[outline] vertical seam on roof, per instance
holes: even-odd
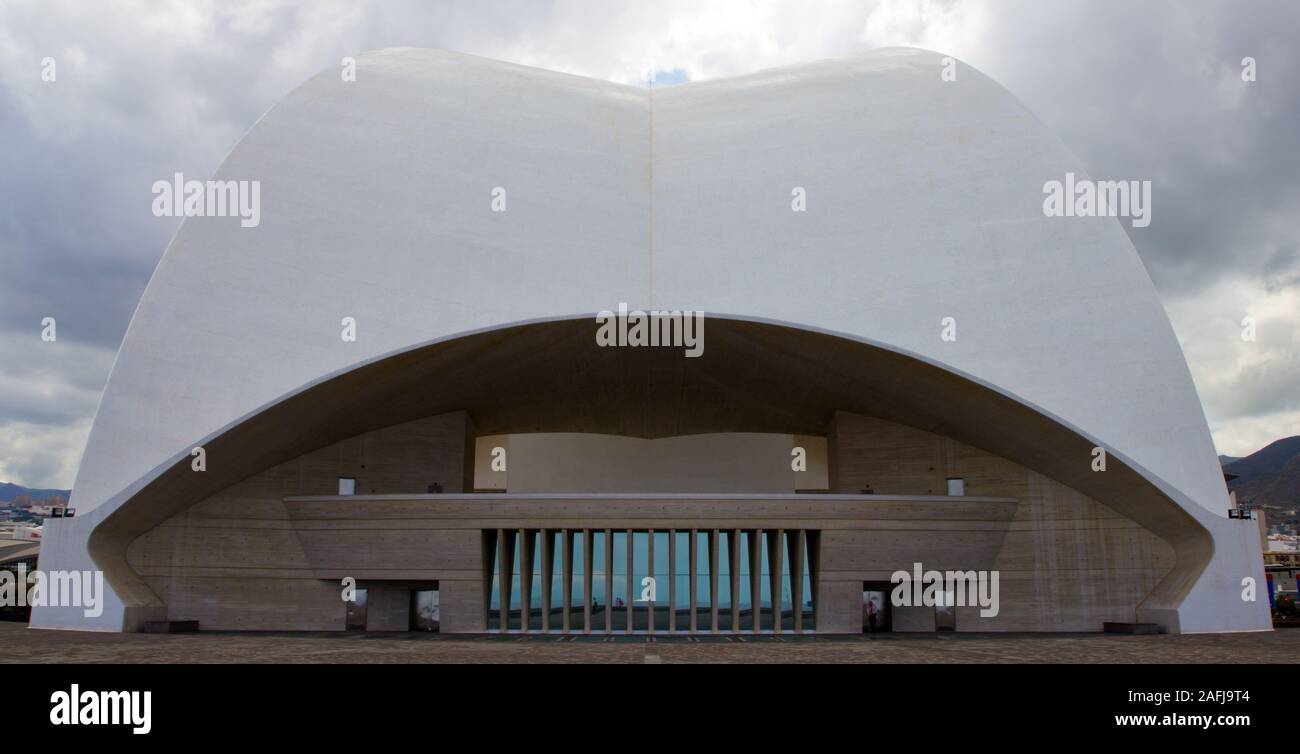
[[[648,195],[648,295],[647,308],[656,307],[655,296],[655,176],[655,148],[654,93],[652,77],[648,95],[648,118],[649,116],[647,175]]]

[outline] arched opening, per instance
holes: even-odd
[[[819,630],[850,621],[860,628],[861,584],[881,577],[885,562],[909,567],[911,558],[939,559],[968,547],[970,562],[1020,573],[1018,605],[995,630],[1100,627],[1100,617],[1132,620],[1137,608],[1175,608],[1211,556],[1210,536],[1145,474],[1112,452],[1105,474],[1092,471],[1094,439],[988,385],[908,354],[837,335],[766,322],[716,316],[708,319],[704,354],[696,359],[666,347],[598,347],[592,317],[525,323],[423,345],[366,363],[303,388],[204,440],[208,469],[192,472],[188,448],[137,485],[91,535],[91,552],[128,607],[176,608],[179,572],[202,564],[176,562],[177,543],[154,534],[195,506],[289,468],[350,442],[410,449],[410,438],[436,437],[459,466],[425,485],[395,473],[380,486],[366,486],[376,469],[334,474],[356,480],[358,495],[340,504],[336,489],[276,486],[270,497],[301,550],[294,566],[318,582],[312,602],[329,595],[328,581],[367,566],[355,560],[347,568],[321,560],[328,551],[401,552],[400,546],[359,535],[338,541],[339,519],[379,521],[390,530],[447,516],[431,513],[433,486],[441,487],[440,505],[475,506],[461,520],[476,535],[437,541],[450,550],[474,540],[455,570],[492,573],[490,559],[503,552],[493,534],[543,542],[549,532],[591,533],[685,531],[705,537],[703,560],[742,553],[724,543],[800,531],[819,540],[806,559],[823,563],[810,587],[824,605],[853,604],[852,615],[819,614]],[[618,437],[654,452],[654,443],[719,435],[822,439],[826,445],[826,489],[728,498],[720,494],[700,495],[690,480],[615,504],[592,489],[560,499],[498,499],[494,493],[473,492],[478,437],[536,437],[538,433]],[[398,573],[441,584],[442,628],[486,626],[492,586],[475,581],[473,590],[434,567],[387,561],[371,575]],[[1120,537],[1129,555],[1121,568],[1087,560],[1090,549],[1110,547]],[[884,557],[897,532],[930,520],[923,537]],[[716,566],[706,572],[725,581],[709,594],[721,594],[730,579],[755,572]],[[1085,522],[1066,540],[1053,521],[1071,518]],[[852,519],[855,534],[831,533],[827,521]],[[453,617],[457,599],[472,603],[473,620]],[[712,612],[729,610],[734,600],[708,610],[709,627],[722,625]],[[963,495],[949,496],[947,482],[962,479]],[[1089,582],[1085,573],[1110,568],[1101,582]],[[692,499],[665,502],[675,491]],[[496,573],[534,574],[511,567]]]

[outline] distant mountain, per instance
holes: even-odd
[[[1235,457],[1223,455],[1219,455],[1218,458],[1222,468],[1233,462],[1240,460],[1240,457]]]
[[[1239,501],[1250,501],[1270,508],[1289,509],[1300,507],[1300,435],[1275,441],[1257,452],[1227,464],[1222,468],[1226,473],[1238,475],[1229,484],[1229,488],[1236,491]]]
[[[0,482],[0,502],[11,502],[15,497],[26,495],[30,497],[33,502],[39,502],[49,497],[62,496],[66,499],[70,497],[70,490],[48,489],[34,489],[7,482]]]

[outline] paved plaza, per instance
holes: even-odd
[[[871,637],[702,637],[698,639],[633,636],[573,638],[505,636],[468,638],[408,633],[210,633],[159,635],[30,630],[22,623],[0,622],[0,662],[19,663],[578,663],[1042,663],[1295,663],[1300,661],[1300,630],[1223,634],[1139,636],[1091,634],[882,634]]]

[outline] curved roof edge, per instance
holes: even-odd
[[[279,353],[307,332],[301,322],[288,316],[291,327],[273,339],[234,340],[234,335],[245,322],[233,323],[229,332],[218,332],[225,324],[212,322],[213,313],[233,321],[222,309],[229,309],[235,302],[221,299],[269,277],[281,279],[286,271],[305,272],[294,260],[283,259],[281,250],[289,238],[292,246],[310,246],[319,238],[287,237],[280,231],[265,241],[229,233],[227,228],[195,218],[184,222],[161,260],[129,328],[106,388],[75,486],[76,504],[86,510],[118,498],[113,492],[129,485],[131,480],[161,460],[186,437],[210,433],[213,426],[230,426],[234,419],[285,394],[287,389],[320,379],[315,375],[340,373],[420,341],[414,333],[444,332],[443,337],[494,329],[504,322],[528,321],[525,311],[539,321],[562,316],[564,311],[584,310],[595,297],[604,307],[615,303],[606,299],[610,292],[630,292],[628,300],[708,299],[694,294],[691,284],[665,285],[664,279],[672,275],[672,248],[656,225],[634,219],[653,208],[657,219],[666,217],[697,233],[688,208],[661,201],[659,194],[681,185],[657,186],[656,162],[649,162],[653,198],[645,207],[635,206],[617,219],[629,226],[621,230],[608,223],[598,235],[600,243],[612,246],[648,235],[654,240],[648,274],[596,278],[589,287],[552,281],[553,272],[529,279],[530,265],[520,267],[525,289],[504,291],[511,303],[485,309],[481,295],[473,304],[456,304],[460,309],[426,310],[390,336],[350,351],[330,350],[328,344],[314,344],[287,357],[297,360],[292,368],[277,367],[277,374],[257,375],[254,383],[232,379],[219,364],[211,364],[212,380],[198,374],[193,389],[213,398],[202,406],[176,405],[161,407],[148,394],[151,384],[177,382],[177,369],[190,370],[212,357],[188,359],[183,355],[169,361],[158,354],[161,346],[190,331],[181,325],[188,315],[206,323],[196,350],[211,354],[214,343],[237,348],[226,358],[239,362]],[[611,107],[613,131],[597,128],[595,139],[582,132],[566,143],[603,143],[613,152],[595,153],[599,159],[631,159],[628,170],[611,170],[599,176],[591,193],[607,193],[614,185],[633,191],[638,184],[636,144],[648,144],[651,130],[647,121],[645,133],[619,131],[636,124],[641,99],[650,99],[652,91],[450,53],[392,49],[360,56],[359,61],[372,65],[362,72],[382,84],[371,90],[359,90],[365,99],[353,102],[353,94],[336,86],[335,72],[327,71],[312,79],[270,110],[246,135],[217,173],[224,177],[236,177],[239,172],[257,168],[271,175],[291,176],[302,168],[302,159],[322,147],[331,155],[356,135],[345,129],[331,131],[312,144],[296,144],[293,139],[305,122],[317,122],[322,107],[329,111],[351,111],[363,100],[379,106],[385,117],[376,121],[367,139],[396,139],[396,144],[418,137],[401,129],[406,113],[430,108],[428,97],[410,86],[410,81],[421,77],[437,82],[438,86],[464,99],[456,104],[462,111],[471,98],[483,95],[484,80],[494,85],[506,80],[505,92],[516,98],[509,102],[510,112],[546,115],[566,103],[576,108],[605,107],[603,96],[611,92],[623,104]],[[1155,400],[1156,410],[1167,412],[1165,416],[1148,416],[1149,423],[1168,427],[1168,417],[1178,414],[1174,435],[1191,437],[1158,450],[1146,441],[1124,437],[1134,431],[1132,425],[1109,427],[1110,419],[1093,419],[1101,410],[1123,418],[1125,409],[1097,405],[1105,399],[1077,395],[1065,402],[1051,387],[1060,378],[1049,375],[1029,385],[1002,378],[995,363],[1004,353],[985,357],[959,353],[942,362],[963,374],[978,374],[984,384],[998,384],[1035,405],[1073,409],[1055,414],[1069,419],[1072,426],[1084,426],[1076,420],[1085,416],[1092,434],[1111,438],[1112,444],[1154,463],[1165,483],[1182,491],[1181,499],[1212,509],[1219,497],[1226,501],[1226,492],[1218,494],[1211,474],[1189,471],[1207,451],[1213,456],[1206,423],[1182,354],[1141,262],[1128,239],[1112,220],[1105,231],[1090,230],[1080,236],[1086,243],[1107,245],[1110,253],[1125,256],[1125,291],[1155,304],[1142,313],[1143,318],[1158,310],[1159,321],[1137,320],[1137,326],[1166,332],[1153,332],[1149,342],[1164,341],[1157,349],[1167,366],[1171,343],[1184,377],[1163,373],[1160,378],[1177,383],[1174,397]],[[758,90],[773,79],[803,77],[820,81],[819,75],[841,76],[848,69],[855,78],[861,69],[913,71],[890,85],[910,91],[921,79],[912,76],[917,65],[924,66],[939,55],[911,49],[890,48],[831,61],[762,71],[736,78],[697,82],[652,92],[658,104],[707,91],[727,91],[734,95],[746,89]],[[767,280],[753,291],[754,307],[723,295],[712,308],[751,312],[754,320],[802,322],[801,327],[840,333],[854,332],[865,341],[884,343],[892,328],[871,322],[872,312],[851,319],[834,312],[813,315],[782,304],[790,299],[780,284]],[[997,97],[991,97],[987,84],[980,83],[981,90],[954,105],[928,89],[916,98],[935,103],[940,113],[946,108],[969,108],[975,120],[1009,118],[1005,103],[1014,103],[1014,128],[1021,118],[1033,118],[1023,106],[995,83]],[[923,354],[938,362],[935,349],[922,346],[919,333],[906,332],[887,341],[900,352]],[[305,293],[317,298],[336,284],[350,285],[359,279],[348,268],[332,279],[314,276]],[[504,127],[493,114],[503,91],[497,89],[474,101],[489,118],[487,125]],[[422,291],[401,294],[403,299],[393,310],[366,312],[381,321],[388,321],[404,308],[411,309]],[[419,215],[427,217],[428,200],[397,208],[397,225]],[[284,217],[294,229],[309,218],[321,219],[307,207],[280,207],[289,211]],[[666,116],[662,133],[655,132],[652,137],[669,139],[688,134],[691,123],[683,120],[674,127]],[[606,206],[581,188],[570,186],[587,212]],[[539,302],[535,293],[527,294],[529,287],[543,290],[558,286],[563,294],[551,303]],[[534,225],[524,235],[505,240],[500,248],[508,261],[519,256],[510,248],[521,238],[536,237]],[[577,242],[551,224],[545,228],[559,233],[548,246],[560,247]],[[829,295],[824,299],[803,301],[803,306],[844,306]],[[561,97],[563,104],[529,94],[532,88],[553,87],[544,94]],[[390,275],[394,280],[413,269],[405,258],[398,258],[401,268]],[[683,256],[699,258],[695,247],[684,242],[677,251]],[[234,259],[213,259],[213,248],[227,251]],[[760,97],[749,104],[759,116],[765,113]],[[468,154],[470,160],[491,160],[487,152]],[[323,228],[323,236],[339,237],[336,228]],[[322,267],[341,261],[336,257],[319,260]],[[456,231],[456,236],[477,232],[477,226]],[[1134,328],[1134,322],[1119,317],[1120,325]],[[459,269],[461,261],[449,258],[451,269]],[[1141,278],[1135,290],[1133,277],[1139,269]],[[348,164],[340,164],[340,174],[349,174]],[[1100,385],[1094,392],[1105,395],[1108,386]],[[502,143],[494,142],[490,149],[502,152]],[[265,312],[273,320],[281,316],[279,311]],[[907,312],[919,321],[926,313]],[[981,82],[992,82],[978,73],[974,78]],[[1071,157],[1064,162],[1072,167],[1078,162]],[[472,299],[483,291],[466,291]],[[524,146],[531,150],[546,140]],[[737,213],[737,223],[743,224],[743,213]],[[547,248],[538,256],[547,256],[553,249]],[[1050,148],[1064,150],[1057,141]],[[450,135],[458,139],[465,134],[457,132]],[[584,257],[569,257],[582,264]],[[289,309],[301,302],[288,301]],[[425,246],[438,239],[424,239]],[[1039,131],[1047,132],[1035,119]],[[1107,281],[1098,279],[1098,289]],[[437,321],[442,328],[427,325]],[[660,262],[669,270],[654,266]],[[203,311],[192,311],[197,304]]]

